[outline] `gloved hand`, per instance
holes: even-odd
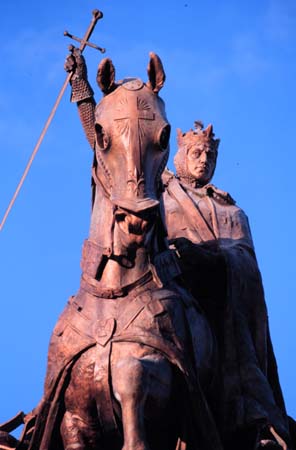
[[[78,48],[74,47],[71,53],[67,57],[65,61],[64,68],[67,72],[73,72],[72,80],[79,79],[87,80],[87,69],[84,57],[82,56],[81,52]]]
[[[94,93],[88,81],[87,76],[87,68],[85,60],[81,53],[79,49],[72,46],[71,52],[67,57],[65,61],[64,68],[67,72],[73,73],[70,80],[71,89],[71,102],[76,103],[86,101],[92,98]],[[82,122],[86,121],[86,126],[88,129],[88,122],[93,122],[93,114],[94,106],[92,103],[90,107],[90,112],[87,110],[87,113],[80,111],[79,114],[82,115],[83,113]],[[94,123],[91,123],[91,137],[88,138],[89,142],[93,142],[93,131]],[[85,130],[87,135],[88,136],[88,130]],[[90,104],[92,100],[91,100],[87,106],[87,108]]]
[[[169,243],[175,247],[177,256],[179,256],[179,262],[181,266],[184,270],[192,270],[193,268],[211,270],[217,267],[217,265],[222,264],[224,261],[223,257],[218,250],[216,243],[208,243],[198,244],[192,243],[188,238],[181,237],[169,241]]]
[[[227,272],[226,263],[223,254],[219,249],[216,242],[196,244],[184,237],[170,240],[169,243],[174,246],[178,258],[178,263],[182,272],[182,276],[186,286],[190,289],[194,296],[199,299],[206,298],[219,299],[219,304],[214,303],[214,311],[224,303],[220,301],[226,296],[227,282]],[[203,306],[205,310],[212,307],[208,300]]]

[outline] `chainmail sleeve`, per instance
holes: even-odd
[[[94,150],[95,142],[95,108],[96,104],[93,95],[93,91],[88,81],[81,78],[77,78],[71,81],[72,92],[71,93],[71,102],[76,102],[77,104],[80,120],[82,124],[86,137],[92,149]]]
[[[77,103],[80,120],[82,124],[85,134],[90,145],[93,151],[95,147],[95,108],[96,104],[94,98],[92,97],[85,100],[81,101]]]

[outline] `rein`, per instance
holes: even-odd
[[[100,185],[101,186],[103,191],[106,198],[110,199],[111,196],[105,185],[101,180],[97,174],[96,172],[96,168],[97,167],[93,166],[92,171],[92,177],[94,181],[96,186]],[[106,178],[108,179],[107,174],[107,170],[105,166],[105,165],[101,168],[103,168],[103,172]]]
[[[100,286],[100,282],[85,273],[82,274],[81,281],[81,288],[90,294],[97,297],[108,299],[112,299],[125,296],[129,294],[133,290],[138,287],[142,286],[148,282],[153,280],[154,278],[152,271],[153,270],[149,270],[143,274],[140,278],[131,283],[116,289],[107,288],[103,289]]]

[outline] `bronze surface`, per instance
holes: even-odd
[[[194,129],[184,133],[178,129],[178,151],[175,157],[176,175],[164,169],[168,158],[170,129],[163,102],[158,94],[166,81],[161,59],[151,52],[148,67],[148,82],[133,77],[116,82],[114,64],[107,57],[99,64],[97,82],[104,96],[96,106],[87,77],[85,61],[79,50],[73,48],[64,66],[71,75],[72,101],[77,103],[79,115],[94,156],[92,172],[92,209],[89,236],[84,243],[81,261],[82,274],[79,291],[68,302],[56,325],[51,338],[43,400],[29,416],[20,415],[0,427],[0,449],[16,448],[34,450],[106,449],[119,450],[211,450],[293,449],[287,417],[270,336],[262,283],[247,217],[229,194],[210,184],[216,166],[219,142],[214,136],[212,124],[206,128],[197,120]],[[19,421],[26,422],[20,441],[15,441],[9,434]]]

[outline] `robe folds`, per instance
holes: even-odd
[[[184,275],[186,285],[202,305],[215,331],[219,350],[219,363],[216,389],[213,393],[213,410],[222,435],[226,435],[260,422],[273,425],[279,434],[289,441],[288,423],[277,371],[276,363],[269,333],[268,318],[261,277],[256,258],[247,216],[235,203],[231,196],[210,184],[199,188],[184,184],[172,174],[165,173],[165,183],[164,206],[169,239],[186,238],[195,244],[215,246],[223,257],[225,264],[225,289],[215,289],[215,272],[209,276],[208,288],[201,285],[205,283],[199,276],[198,271],[193,268],[190,273]]]

